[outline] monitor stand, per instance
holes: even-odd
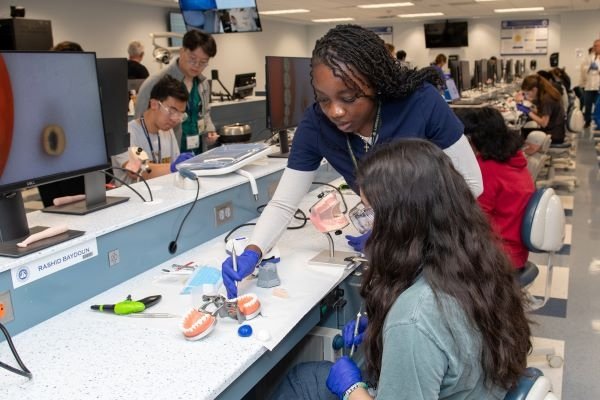
[[[273,153],[268,155],[268,157],[275,158],[288,158],[290,153],[288,136],[287,131],[287,129],[282,130],[278,131],[279,139],[280,153]]]
[[[11,192],[13,193],[0,194],[0,256],[10,257],[15,258],[30,254],[82,235],[86,232],[75,230],[69,230],[61,234],[35,242],[23,248],[15,245],[32,235],[48,228],[43,226],[28,227],[26,214],[21,192]]]
[[[100,171],[94,171],[84,175],[86,198],[83,200],[59,206],[50,206],[42,209],[43,212],[64,214],[77,215],[83,215],[106,208],[121,203],[128,201],[130,197],[122,197],[106,196],[105,181],[105,175]]]

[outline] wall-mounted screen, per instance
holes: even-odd
[[[431,48],[464,47],[468,45],[468,22],[454,22],[446,21],[443,22],[424,24],[425,39],[426,47]]]
[[[169,12],[168,16],[168,20],[169,32],[179,33],[184,34],[186,33],[186,26],[182,14],[178,12]],[[182,38],[169,38],[169,45],[172,47],[182,47]]]
[[[210,34],[221,33],[250,32],[255,32],[262,31],[261,24],[256,4],[256,0],[179,0],[180,9],[185,23],[186,29],[199,29]]]

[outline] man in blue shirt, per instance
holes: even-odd
[[[389,55],[383,41],[374,33],[355,25],[340,25],[330,31],[317,42],[312,57],[312,82],[317,102],[309,107],[296,131],[287,167],[280,181],[277,190],[258,221],[249,245],[243,253],[237,257],[237,271],[229,257],[222,265],[223,280],[230,298],[237,297],[236,282],[253,272],[263,255],[273,247],[291,220],[301,200],[308,191],[322,159],[326,159],[356,192],[355,173],[359,159],[373,147],[402,138],[422,138],[435,143],[450,157],[454,166],[464,177],[476,198],[483,190],[481,175],[475,156],[463,132],[463,127],[435,87],[441,85],[441,78],[435,69],[427,68],[417,71],[408,71]],[[356,250],[361,250],[369,233],[358,237],[348,236],[349,242]]]

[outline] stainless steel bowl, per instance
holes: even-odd
[[[220,136],[219,141],[222,143],[229,143],[246,142],[250,140],[251,136],[251,128],[249,124],[245,124],[235,123],[237,124],[226,125],[220,128]]]

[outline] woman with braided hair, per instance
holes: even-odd
[[[237,257],[237,271],[234,267],[230,256],[222,265],[223,280],[230,298],[237,295],[236,282],[253,272],[257,262],[273,247],[291,220],[301,200],[308,191],[321,162],[324,157],[357,193],[355,174],[358,161],[374,147],[403,138],[421,138],[433,142],[450,157],[454,166],[463,176],[476,198],[483,190],[481,175],[475,156],[463,132],[463,126],[440,95],[436,87],[442,84],[439,74],[432,68],[411,71],[401,67],[399,61],[390,56],[383,41],[375,33],[356,25],[338,25],[316,42],[311,61],[311,76],[316,102],[308,107],[296,131],[287,165],[274,196],[261,215],[246,250]],[[347,236],[350,246],[361,252],[369,233],[359,236]]]

